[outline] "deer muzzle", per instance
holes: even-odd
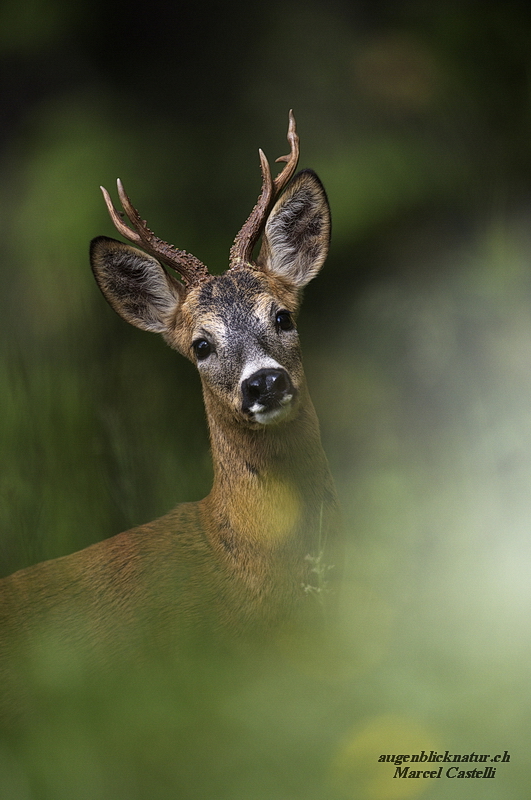
[[[296,391],[286,370],[273,368],[264,368],[256,371],[242,382],[242,411],[251,417],[254,421],[264,424],[278,421],[288,415],[292,403],[295,397]]]

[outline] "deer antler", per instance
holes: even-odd
[[[268,161],[263,151],[259,150],[263,183],[261,194],[249,217],[238,234],[230,251],[230,269],[237,268],[246,263],[250,263],[253,249],[263,229],[269,212],[273,204],[291,178],[297,166],[299,155],[299,138],[296,132],[296,125],[292,110],[289,111],[289,122],[287,138],[290,145],[290,154],[276,159],[276,163],[281,162],[286,162],[286,166],[273,182]]]
[[[194,256],[176,248],[160,239],[148,228],[146,222],[142,220],[138,212],[134,207],[124,189],[119,178],[117,184],[119,197],[126,215],[135,230],[130,228],[122,219],[123,214],[117,211],[113,204],[109,194],[104,187],[100,187],[111,218],[117,230],[122,236],[140,247],[178,272],[186,285],[196,285],[206,280],[209,276],[208,270],[202,262]]]

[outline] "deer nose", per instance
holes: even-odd
[[[294,395],[294,389],[290,377],[284,369],[263,368],[254,373],[242,383],[243,411],[255,411],[259,405],[260,410],[268,410],[280,407]]]

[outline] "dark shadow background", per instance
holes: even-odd
[[[0,2],[0,573],[78,549],[207,493],[212,473],[198,380],[192,367],[157,339],[123,324],[100,297],[88,266],[88,243],[94,235],[114,233],[97,186],[114,189],[117,175],[155,232],[220,271],[227,265],[228,249],[260,190],[258,146],[273,160],[286,151],[287,114],[293,107],[301,139],[301,166],[315,168],[328,190],[333,216],[333,245],[325,270],[308,288],[300,324],[308,377],[345,513],[350,555],[342,623],[350,657],[324,675],[274,676],[212,699],[201,711],[170,704],[159,714],[166,681],[122,725],[120,747],[115,751],[116,708],[89,724],[81,711],[70,718],[53,703],[53,736],[42,720],[0,750],[1,798],[190,798],[398,800],[421,793],[426,797],[521,798],[530,777],[529,742],[531,443],[531,116],[530,111],[531,13],[519,2],[322,2],[133,3],[44,0]],[[454,752],[513,753],[494,780],[399,781],[393,767],[376,763],[380,753],[415,752],[432,747]],[[167,744],[149,749],[155,731]],[[59,678],[49,692],[60,699]]]

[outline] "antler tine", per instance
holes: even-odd
[[[299,137],[296,131],[296,123],[292,110],[289,111],[289,122],[287,138],[290,145],[290,154],[277,158],[275,163],[286,162],[286,165],[282,171],[277,177],[274,182],[274,193],[275,197],[279,195],[291,178],[297,166],[299,158]]]
[[[121,213],[116,210],[109,193],[103,186],[100,186],[109,214],[114,225],[119,233],[125,238],[139,245],[142,245],[142,241],[138,233],[130,229],[123,221]]]
[[[293,110],[289,111],[289,122],[287,138],[290,145],[290,154],[277,158],[275,162],[286,162],[286,166],[273,182],[268,160],[262,150],[259,151],[262,175],[262,190],[260,196],[249,217],[238,234],[230,251],[230,268],[237,268],[246,263],[250,263],[253,249],[261,233],[272,205],[274,201],[290,180],[296,168],[299,157],[299,138],[296,132],[296,125]]]
[[[113,204],[109,194],[104,187],[100,187],[113,223],[120,234],[125,238],[142,248],[155,257],[161,260],[176,271],[187,285],[195,285],[209,278],[209,272],[205,265],[194,256],[176,248],[172,245],[160,239],[147,227],[147,223],[142,219],[126,193],[120,179],[117,182],[118,193],[126,215],[135,230],[130,228],[122,219],[123,214],[117,211]]]

